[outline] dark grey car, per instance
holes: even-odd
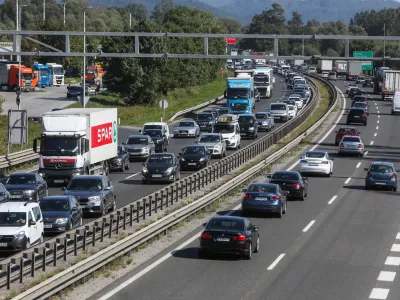
[[[111,170],[118,170],[122,172],[124,172],[124,170],[129,170],[129,164],[130,160],[129,155],[127,151],[124,146],[118,146],[118,153],[117,157],[114,158],[109,160],[109,165]]]
[[[84,213],[105,215],[107,211],[112,211],[116,209],[116,196],[112,185],[106,175],[80,175],[75,177],[71,180],[66,188],[63,188],[64,192],[64,195],[70,195],[75,197],[78,201],[82,208]]]
[[[19,200],[17,199],[32,201],[38,201],[44,197],[48,195],[48,189],[47,184],[42,177],[37,174],[33,173],[14,173],[9,176],[4,185],[7,190],[10,194],[10,198],[13,200]]]
[[[256,119],[258,123],[258,130],[261,131],[261,130],[270,131],[275,127],[274,120],[274,119],[270,112],[256,112],[255,115]]]
[[[147,159],[150,154],[155,153],[155,145],[151,137],[147,135],[130,135],[126,141],[122,143],[126,150],[129,156],[129,160],[136,160],[134,159],[140,160],[138,159],[143,160]]]

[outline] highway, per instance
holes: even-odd
[[[254,255],[250,261],[227,257],[199,259],[197,254],[199,228],[151,260],[91,297],[90,299],[152,299],[246,299],[303,300],[400,299],[399,278],[396,273],[400,264],[400,192],[366,191],[364,187],[365,168],[373,161],[392,161],[399,167],[400,149],[400,117],[390,115],[391,103],[382,101],[369,89],[365,89],[371,96],[368,126],[357,126],[365,143],[367,152],[363,158],[337,156],[337,148],[334,144],[335,128],[345,124],[346,115],[341,115],[320,141],[308,147],[327,152],[335,158],[333,174],[330,178],[310,177],[308,195],[305,201],[289,201],[288,212],[282,219],[258,216],[250,218],[251,222],[259,226],[261,247],[259,253]],[[338,81],[334,84],[344,93],[345,83]],[[350,107],[350,101],[343,97],[340,101],[342,106]],[[288,164],[287,168],[296,169],[296,159]],[[240,206],[237,206],[234,215],[240,215]]]

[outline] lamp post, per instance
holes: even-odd
[[[66,21],[66,6],[67,0],[64,0],[63,3],[63,23],[65,27]]]
[[[43,0],[43,22],[45,22],[45,18],[46,6],[46,0]]]
[[[84,54],[83,61],[83,88],[82,95],[83,107],[85,108],[86,105],[85,100],[86,85],[85,81],[86,65],[86,57]],[[85,36],[86,28],[86,9],[88,9],[93,8],[90,6],[88,6],[84,8],[84,18],[83,23],[84,29],[83,27],[84,37],[84,48],[83,50],[85,55],[86,53],[86,34]]]
[[[19,5],[18,18],[18,23],[19,32],[21,29],[21,16],[22,8],[28,6],[26,5]],[[21,61],[22,57],[20,55],[19,57],[19,68],[18,73],[19,71],[18,78],[18,86],[21,87]],[[21,48],[21,40],[19,35],[19,48]],[[21,49],[18,50],[21,51]],[[19,110],[19,107],[18,108]]]
[[[383,44],[384,43],[383,56],[384,60],[383,58],[383,66],[385,66],[386,49],[386,41],[384,38]],[[385,38],[386,34],[386,23],[384,23],[383,31],[383,35]]]
[[[132,15],[129,11],[129,29],[131,29],[132,25]]]

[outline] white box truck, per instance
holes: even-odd
[[[107,109],[99,108],[74,108],[50,112],[43,114],[42,121],[42,132],[41,137],[34,139],[33,151],[40,153],[39,162],[39,168],[38,172],[48,183],[52,183],[56,180],[62,180],[67,181],[78,175],[103,174],[108,174],[109,170],[109,160],[115,158],[118,152],[117,108],[111,108]],[[38,143],[40,140],[40,149],[38,149]]]
[[[341,60],[336,60],[334,66],[334,68],[336,72],[337,76],[346,76],[347,72],[347,68],[348,64],[347,61]]]
[[[361,61],[349,61],[348,64],[348,70],[346,78],[346,80],[356,80],[358,76],[360,76],[362,73],[362,68],[363,62]]]
[[[382,84],[382,100],[393,100],[393,95],[394,97],[395,92],[400,92],[400,71],[390,70],[385,70],[384,72],[384,76]]]
[[[324,72],[325,71],[329,72],[332,71],[333,63],[333,61],[331,60],[318,60],[317,72],[320,73]]]

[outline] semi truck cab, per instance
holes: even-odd
[[[238,75],[238,77],[231,77],[227,79],[227,89],[224,94],[224,95],[227,100],[227,106],[230,114],[251,114],[254,107],[255,107],[254,94],[254,85],[253,78],[248,75]]]

